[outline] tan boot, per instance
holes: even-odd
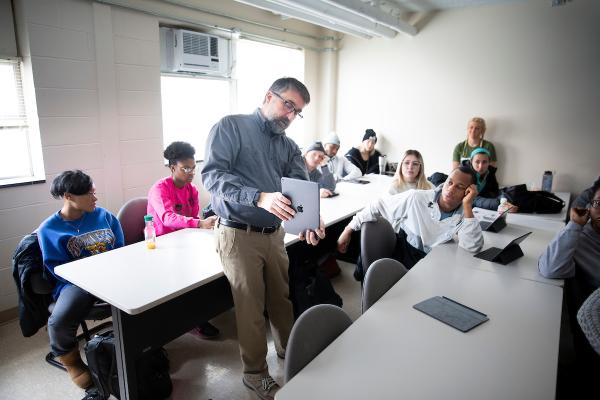
[[[79,350],[77,347],[68,353],[58,357],[58,359],[65,367],[73,382],[80,388],[85,389],[92,385],[92,381],[90,373],[87,367],[83,362],[80,356]]]

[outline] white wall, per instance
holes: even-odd
[[[0,322],[4,311],[17,306],[16,291],[11,274],[11,255],[22,236],[32,231],[46,218],[60,208],[61,202],[50,198],[49,189],[52,179],[63,170],[77,168],[85,170],[95,181],[100,205],[116,214],[122,204],[132,197],[145,196],[151,184],[169,172],[163,165],[160,88],[159,17],[119,7],[96,3],[89,0],[16,0],[15,4],[19,45],[27,73],[25,85],[35,99],[33,110],[37,109],[47,183],[0,189]],[[302,23],[280,20],[270,13],[246,8],[230,0],[224,0],[218,4],[227,15],[244,12],[252,19],[273,25],[280,25],[305,34],[295,38],[314,49],[320,45],[313,38],[323,34],[319,28]],[[228,20],[151,0],[138,3],[159,14],[180,15],[188,21],[202,21],[232,27],[238,23]],[[306,84],[315,92],[319,92],[320,51],[307,50]],[[270,34],[290,43],[295,36],[290,33],[242,23],[243,31],[252,31],[256,34]],[[310,132],[315,132],[318,117],[316,113],[307,117],[306,125]],[[319,110],[319,99],[311,101],[311,108]],[[262,100],[264,93],[257,93],[257,106]],[[217,7],[210,0],[206,0],[204,6]]]
[[[590,185],[600,173],[600,137],[598,113],[600,109],[600,2],[593,0],[578,0],[561,7],[551,7],[549,0],[533,0],[521,3],[474,7],[435,14],[415,37],[400,35],[392,40],[378,39],[369,41],[345,36],[339,56],[337,126],[344,150],[360,142],[365,128],[373,128],[381,139],[378,145],[393,160],[397,160],[407,148],[416,148],[424,154],[427,173],[450,170],[453,146],[465,138],[467,120],[473,116],[483,116],[489,124],[486,138],[494,143],[498,152],[501,182],[508,184],[533,182],[539,186],[544,169],[556,170],[555,189],[575,193]]]

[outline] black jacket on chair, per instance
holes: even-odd
[[[41,294],[35,291],[32,286],[32,279],[36,274],[38,278],[45,279],[49,278],[44,272],[43,259],[36,232],[24,237],[19,243],[13,255],[13,276],[17,289],[19,301],[19,315],[20,325],[23,336],[28,337],[33,335],[42,327],[46,325],[49,315],[48,307],[53,301],[51,292],[45,294]],[[52,281],[46,283],[51,287],[54,285]]]

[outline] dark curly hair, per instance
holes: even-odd
[[[164,158],[168,160],[169,166],[177,164],[177,161],[179,161],[191,158],[193,159],[195,154],[195,150],[193,146],[187,142],[179,141],[174,141],[164,150],[163,154]]]
[[[50,193],[55,199],[62,198],[66,192],[76,195],[82,195],[88,193],[92,188],[93,182],[90,176],[80,170],[68,170],[55,177],[52,183]]]
[[[460,166],[455,169],[457,169],[461,172],[470,176],[471,180],[471,184],[476,184],[477,180],[476,174],[475,172],[470,165],[460,165]]]

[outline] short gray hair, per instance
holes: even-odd
[[[277,79],[268,90],[279,94],[288,90],[291,89],[295,90],[302,98],[306,106],[310,101],[310,95],[308,90],[304,84],[298,80],[294,78],[290,77],[284,77]]]

